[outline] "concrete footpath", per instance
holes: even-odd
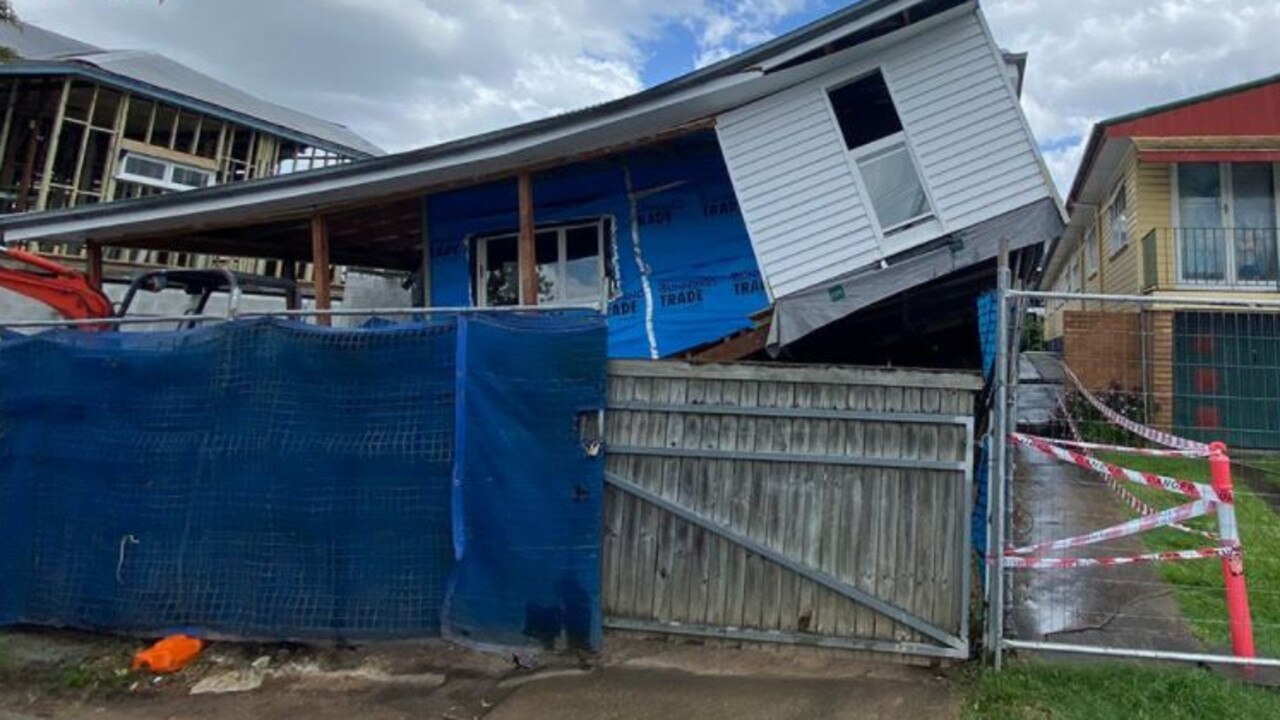
[[[652,718],[699,718],[705,720],[739,720],[743,718],[766,718],[774,720],[806,720],[820,718],[898,719],[903,718],[956,718],[958,701],[945,682],[924,678],[922,682],[871,678],[850,680],[737,677],[707,677],[672,671],[649,671],[620,668],[606,670],[581,677],[547,680],[522,687],[487,716],[492,720],[510,720],[536,718],[575,720],[638,720]]]
[[[311,720],[421,718],[522,720],[741,719],[784,720],[923,718],[942,720],[959,717],[962,695],[956,683],[939,671],[860,659],[846,652],[779,646],[740,647],[610,635],[607,654],[586,666],[567,656],[548,656],[532,661],[535,667],[516,666],[509,657],[479,653],[438,642],[344,649],[297,646],[214,643],[193,666],[173,675],[155,677],[126,673],[129,657],[139,642],[98,635],[31,630],[0,633],[0,720],[91,717],[112,720],[299,718]]]

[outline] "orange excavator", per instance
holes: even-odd
[[[297,298],[297,284],[290,280],[238,273],[223,269],[159,269],[143,272],[133,279],[117,309],[104,293],[91,285],[83,274],[28,251],[0,246],[0,286],[47,305],[67,320],[90,320],[100,318],[126,317],[139,292],[159,292],[166,289],[183,290],[188,297],[188,305],[182,315],[203,315],[214,292],[224,292],[228,296],[227,318],[235,315],[243,292],[249,292]],[[91,331],[113,329],[113,324],[84,324],[77,327]],[[195,321],[180,321],[179,329],[195,327]]]
[[[12,267],[0,263],[0,286],[40,302],[52,308],[65,318],[75,320],[113,317],[115,313],[112,303],[106,295],[92,286],[82,274],[50,260],[29,252],[0,246],[0,261],[6,260],[20,267]]]

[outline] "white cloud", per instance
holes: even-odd
[[[683,62],[690,67],[768,38],[778,22],[805,5],[806,0],[669,0],[660,4],[641,0],[237,0],[171,0],[160,5],[153,0],[17,0],[18,11],[27,21],[106,47],[129,47],[158,51],[250,92],[349,126],[389,150],[403,150],[489,130],[617,98],[640,90],[648,43],[671,31],[691,32],[697,46]]]
[[[468,135],[612,99],[640,90],[645,60],[667,33],[687,33],[694,41],[680,65],[705,65],[772,37],[782,21],[820,0],[475,0],[173,0],[18,0],[18,10],[31,21],[99,45],[153,49],[266,98],[348,125],[389,150],[401,150]],[[1074,174],[1084,137],[1096,120],[1280,71],[1280,44],[1273,39],[1280,22],[1280,3],[1243,0],[987,0],[982,4],[1001,45],[1031,52],[1023,105],[1058,182],[1065,189]]]
[[[728,57],[748,47],[771,39],[774,35],[773,30],[781,20],[804,9],[806,5],[805,0],[721,0],[717,2],[706,2],[690,12],[685,22],[697,38],[698,51],[694,63],[700,67]]]
[[[1280,72],[1280,45],[1275,40],[1275,27],[1280,26],[1280,3],[1235,0],[989,0],[982,5],[998,41],[1008,49],[1030,52],[1023,105],[1034,132],[1047,149],[1046,158],[1063,192],[1070,186],[1091,126],[1100,120],[1188,96]]]

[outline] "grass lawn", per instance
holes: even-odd
[[[1126,720],[1256,719],[1280,717],[1280,691],[1242,684],[1211,672],[1195,668],[1173,668],[1112,663],[1094,664],[1056,664],[1021,662],[1011,664],[999,675],[986,669],[970,681],[962,716],[967,720],[1105,720],[1111,718]]]
[[[1245,554],[1245,563],[1257,649],[1261,655],[1280,657],[1280,518],[1257,496],[1237,483],[1236,504],[1237,518]],[[1180,609],[1198,636],[1212,649],[1229,649],[1229,636],[1220,562],[1215,559],[1160,563],[1157,567],[1164,580],[1173,585]],[[1123,466],[1209,484],[1209,470],[1207,460],[1107,455],[1106,460]],[[1155,551],[1193,549],[1211,546],[1212,540],[1171,529],[1161,529],[1141,536],[1146,546]],[[1163,509],[1186,502],[1186,498],[1132,484],[1125,486],[1154,507]],[[1216,530],[1216,516],[1211,515],[1189,523],[1194,527]]]

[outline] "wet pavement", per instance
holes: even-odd
[[[1016,393],[1016,411],[1019,426],[1035,431],[1044,428],[1055,418],[1058,412],[1058,397],[1064,377],[1058,354],[1042,352],[1026,352],[1019,355],[1018,382]]]
[[[1204,652],[1179,610],[1171,586],[1161,580],[1158,569],[1150,564],[1115,567],[1013,571],[1011,612],[1007,632],[1011,639],[1156,650]],[[1135,516],[1096,475],[1020,447],[1016,456],[1013,540],[1018,545],[1080,535],[1131,519]],[[1140,537],[1128,538],[1052,554],[1056,557],[1090,557],[1128,555],[1147,551]]]

